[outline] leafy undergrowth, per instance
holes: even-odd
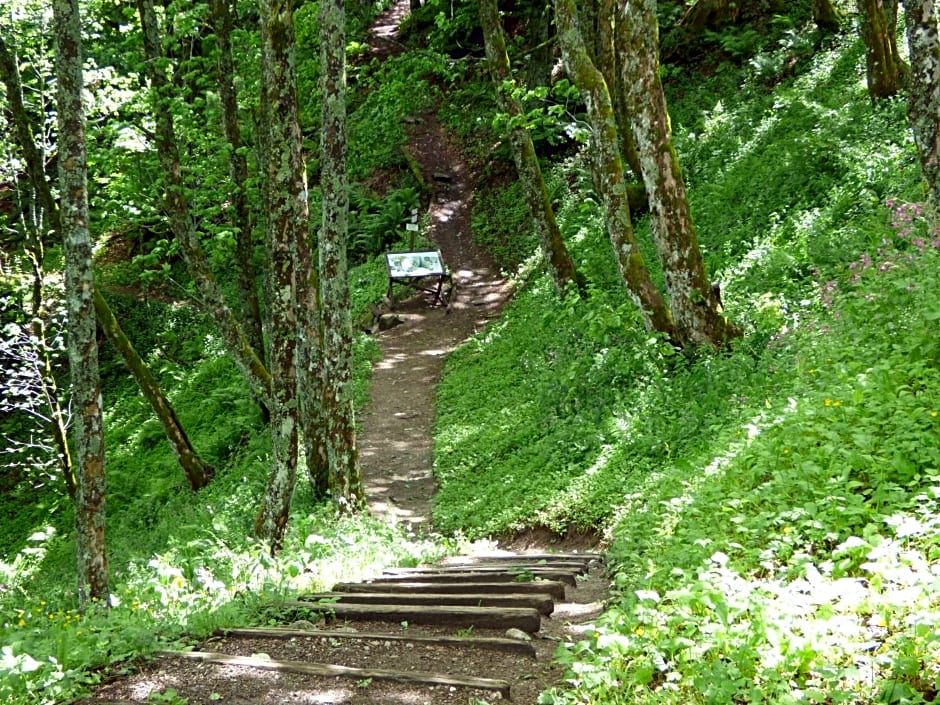
[[[935,218],[924,213],[916,161],[901,102],[868,103],[858,45],[849,41],[819,55],[772,92],[745,84],[748,70],[724,69],[702,83],[675,85],[674,125],[710,270],[721,283],[727,311],[747,332],[730,352],[679,355],[640,328],[615,280],[598,206],[577,159],[560,166],[574,190],[559,206],[561,225],[591,286],[589,297],[558,300],[544,279],[520,292],[502,320],[450,358],[440,395],[435,460],[441,491],[434,511],[437,528],[478,536],[509,533],[532,526],[596,528],[606,535],[616,600],[586,640],[561,647],[557,656],[569,667],[565,687],[543,694],[541,703],[932,703],[940,686],[940,551],[937,538],[940,503],[940,299],[940,239]]]
[[[336,582],[372,574],[391,563],[414,564],[454,549],[447,540],[420,539],[367,517],[345,518],[313,500],[303,476],[299,479],[284,549],[273,559],[265,546],[251,537],[254,512],[263,493],[269,467],[270,437],[241,376],[225,353],[209,322],[187,305],[153,300],[145,305],[130,299],[120,301],[152,369],[170,398],[195,447],[218,472],[212,483],[195,495],[191,493],[158,424],[136,387],[107,355],[106,421],[108,458],[108,523],[106,532],[111,573],[112,604],[78,612],[75,597],[75,549],[71,532],[72,510],[61,486],[54,483],[34,492],[29,510],[4,521],[6,562],[0,564],[0,702],[28,705],[70,701],[106,677],[131,667],[130,661],[183,639],[200,638],[223,626],[265,623],[269,607],[302,591],[324,590]],[[356,316],[382,297],[387,281],[383,257],[350,270]],[[379,348],[372,339],[360,335],[354,350],[356,405],[367,400],[368,377]],[[187,338],[178,336],[178,327],[186,326]]]

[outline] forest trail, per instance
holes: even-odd
[[[366,582],[336,584],[329,593],[303,596],[270,609],[268,628],[227,630],[185,652],[168,652],[136,673],[101,687],[89,702],[95,705],[124,705],[153,702],[149,694],[173,692],[188,705],[314,703],[325,705],[388,705],[395,702],[428,705],[485,705],[506,699],[533,705],[542,691],[560,683],[564,669],[552,660],[559,642],[578,639],[603,609],[609,586],[601,556],[585,551],[585,541],[555,543],[555,537],[536,533],[515,541],[518,552],[479,546],[473,555],[448,558],[434,566],[389,569]],[[509,285],[470,237],[470,205],[474,185],[459,149],[432,113],[410,118],[409,148],[431,188],[426,235],[441,252],[455,282],[446,309],[429,294],[415,295],[395,304],[394,313],[403,323],[376,335],[383,357],[373,368],[370,402],[359,418],[359,451],[371,514],[421,533],[431,531],[431,501],[436,488],[432,468],[434,401],[446,356],[499,315],[509,296]],[[400,0],[377,24],[382,52],[396,45],[393,28],[407,11],[409,0]]]
[[[395,304],[395,313],[404,323],[376,335],[383,356],[375,366],[370,384],[371,400],[360,416],[359,448],[368,504],[373,514],[409,524],[418,529],[430,527],[430,501],[435,489],[432,470],[433,430],[435,390],[442,373],[445,357],[499,314],[508,297],[509,288],[492,263],[470,238],[470,203],[472,184],[465,163],[433,114],[417,117],[412,127],[410,149],[432,189],[426,236],[436,244],[453,276],[454,287],[446,309],[425,293]]]
[[[409,120],[409,149],[431,190],[426,237],[436,244],[453,276],[454,288],[447,310],[428,295],[417,295],[396,304],[395,313],[404,323],[376,335],[383,356],[375,366],[370,384],[371,400],[359,418],[359,452],[370,512],[423,531],[430,528],[430,502],[436,488],[432,472],[433,430],[435,389],[440,379],[446,355],[499,315],[509,296],[509,287],[487,255],[479,249],[470,236],[470,202],[473,191],[473,183],[459,148],[450,139],[433,113],[412,116]],[[408,12],[409,0],[401,0],[378,19],[372,30],[377,52],[387,54],[397,51],[397,25]]]

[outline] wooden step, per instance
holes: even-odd
[[[333,591],[344,592],[373,592],[380,591],[388,593],[428,593],[439,594],[472,592],[477,593],[504,594],[544,594],[559,602],[565,599],[565,583],[557,581],[537,580],[528,582],[456,582],[452,583],[442,582],[402,582],[386,581],[377,585],[370,582],[362,583],[339,583],[333,586]]]
[[[449,566],[472,565],[480,564],[484,565],[513,564],[563,566],[567,565],[588,567],[593,563],[600,563],[602,559],[596,554],[491,554],[469,556],[465,555],[446,557],[437,564]]]
[[[405,580],[423,582],[459,582],[463,581],[522,582],[531,582],[527,577],[541,578],[560,581],[572,586],[576,584],[577,570],[569,570],[534,567],[519,571],[502,568],[488,568],[457,570],[421,568],[395,568],[386,570],[381,577],[373,578],[373,582],[391,580]]]
[[[399,672],[391,670],[354,668],[337,665],[295,661],[281,661],[270,659],[246,656],[236,656],[215,652],[193,651],[188,652],[170,651],[162,651],[157,654],[165,658],[190,659],[215,664],[241,666],[274,671],[298,673],[323,677],[341,677],[359,680],[367,679],[391,681],[410,684],[437,685],[472,688],[498,692],[505,699],[510,699],[510,684],[502,680],[413,671]]]
[[[455,636],[450,635],[414,636],[403,634],[367,633],[341,630],[308,630],[284,628],[241,628],[237,629],[218,629],[213,636],[221,637],[290,639],[299,638],[317,638],[374,641],[391,641],[436,646],[442,646],[477,649],[520,654],[535,657],[536,653],[534,645],[530,642],[501,637]]]
[[[427,605],[452,606],[510,607],[534,608],[542,615],[550,615],[555,607],[551,597],[537,594],[513,594],[490,595],[483,593],[410,594],[406,593],[360,592],[334,592],[305,595],[300,599],[305,602],[330,601],[327,607],[337,603],[348,604],[377,604],[411,606]]]
[[[450,562],[439,564],[421,566],[413,568],[390,568],[385,571],[432,570],[444,572],[477,571],[515,571],[519,572],[539,570],[550,570],[569,571],[578,574],[586,574],[590,567],[588,562],[574,561],[515,561],[463,560],[459,562]]]
[[[564,552],[554,553],[550,552],[528,553],[499,552],[483,553],[468,555],[464,554],[446,557],[440,560],[441,564],[453,561],[470,560],[508,561],[521,560],[531,561],[546,560],[566,560],[588,562],[604,562],[604,555],[597,553],[576,553]]]
[[[541,616],[537,609],[516,607],[436,606],[410,606],[334,603],[320,607],[304,601],[288,601],[280,604],[285,608],[300,608],[314,611],[330,619],[420,624],[455,628],[472,627],[479,629],[505,629],[515,628],[532,633],[537,632],[540,627]]]

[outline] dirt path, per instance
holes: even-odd
[[[159,660],[139,672],[100,688],[90,703],[108,705],[152,702],[171,693],[189,705],[316,703],[327,705],[387,705],[394,702],[427,705],[489,704],[504,699],[501,693],[440,678],[482,678],[504,681],[514,702],[533,705],[541,691],[559,682],[564,670],[551,659],[558,642],[578,638],[603,608],[608,585],[599,559],[582,553],[592,545],[584,540],[556,543],[551,536],[534,533],[514,541],[515,555],[500,551],[459,559],[448,569],[461,571],[455,582],[445,575],[447,565],[412,572],[390,569],[391,579],[405,580],[400,591],[392,591],[380,578],[362,590],[404,593],[412,600],[436,581],[459,583],[461,596],[437,585],[433,603],[406,620],[395,616],[380,624],[356,619],[333,602],[322,617],[287,607],[276,621],[286,629],[213,638],[196,647],[203,653]],[[431,465],[435,391],[446,355],[500,314],[510,289],[483,252],[470,239],[471,180],[459,151],[433,115],[415,116],[409,146],[433,191],[429,209],[429,237],[441,251],[457,285],[447,310],[429,296],[415,296],[396,305],[395,313],[405,322],[376,336],[383,353],[372,374],[371,401],[360,417],[360,454],[370,509],[374,514],[421,531],[430,529],[430,505],[435,489]],[[545,589],[536,579],[557,560],[563,574],[572,560],[584,563],[554,597],[553,611],[536,615],[529,635],[507,632],[505,626],[477,629],[483,617],[474,613],[470,625],[449,622],[433,625],[423,619],[434,611],[460,610],[450,600],[460,599],[473,611],[498,594],[494,562],[508,561],[517,566],[507,575],[514,594]],[[394,29],[409,1],[401,0],[379,25],[384,48],[395,44]],[[484,649],[483,645],[519,640],[511,653]],[[396,594],[382,594],[383,610],[396,601]],[[334,587],[344,591],[343,603],[355,586]],[[575,551],[566,557],[557,551]],[[520,645],[531,652],[519,654]]]
[[[450,141],[434,115],[419,116],[411,130],[411,150],[433,191],[429,209],[429,228],[426,236],[437,245],[454,277],[455,286],[448,311],[428,295],[418,295],[396,305],[395,312],[405,323],[377,335],[383,359],[375,366],[370,386],[372,400],[360,417],[360,456],[370,508],[373,513],[420,528],[429,528],[430,501],[435,489],[432,471],[432,446],[435,390],[447,354],[498,315],[508,296],[508,287],[491,262],[470,238],[470,200],[473,187],[459,151]]]

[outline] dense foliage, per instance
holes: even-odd
[[[587,294],[559,299],[540,269],[484,74],[472,50],[473,4],[427,1],[410,25],[432,48],[370,63],[352,41],[351,150],[355,177],[351,254],[362,264],[350,273],[354,309],[364,311],[384,293],[384,264],[373,256],[392,240],[421,193],[404,163],[402,117],[437,103],[479,168],[473,230],[515,277],[517,293],[505,316],[450,357],[438,401],[435,528],[448,537],[500,536],[531,528],[596,532],[607,546],[615,599],[592,633],[557,652],[568,668],[565,685],[542,696],[542,703],[916,703],[933,701],[940,687],[940,598],[936,519],[940,509],[940,302],[940,232],[925,197],[902,99],[870,104],[865,85],[864,52],[853,34],[823,41],[807,29],[806,2],[757,30],[738,25],[712,31],[699,46],[703,72],[678,61],[664,67],[673,125],[709,270],[721,284],[725,312],[746,330],[730,352],[681,354],[643,328],[619,285],[584,149],[568,137],[583,134],[583,116],[570,98],[531,101],[531,118],[562,228],[587,283]],[[94,226],[106,241],[97,266],[114,308],[172,399],[190,436],[219,474],[199,495],[190,494],[155,421],[114,354],[103,348],[114,607],[76,611],[71,507],[50,465],[21,464],[0,474],[0,700],[13,703],[57,702],[74,697],[136,656],[220,626],[263,623],[276,600],[394,563],[410,563],[453,550],[455,538],[409,536],[369,518],[339,518],[300,489],[283,550],[275,560],[251,535],[251,509],[264,485],[271,446],[258,410],[211,324],[188,299],[189,283],[157,213],[151,160],[130,122],[103,131],[94,149]],[[93,28],[88,70],[97,80],[91,115],[132,114],[143,106],[126,71],[137,51],[117,9],[93,6],[104,20]],[[220,216],[226,169],[205,126],[217,109],[211,98],[180,109],[201,164],[199,215],[219,270],[229,266],[231,233]],[[0,314],[7,331],[27,323],[12,302],[26,296],[26,264],[16,258],[0,272]],[[309,3],[298,12],[302,91],[312,96],[317,76],[315,10]],[[245,99],[250,104],[257,37],[242,29]],[[357,351],[360,404],[376,345],[362,336]],[[37,67],[47,55],[39,25],[28,48]],[[10,415],[0,417],[3,433],[15,438],[28,427]],[[303,110],[311,133],[319,107],[313,97]],[[662,3],[661,20],[679,16],[680,3]],[[648,223],[639,218],[636,230],[649,251]]]
[[[739,65],[720,63],[710,78],[677,73],[670,82],[675,130],[709,267],[721,282],[726,312],[748,331],[728,353],[683,356],[641,330],[616,283],[586,162],[580,155],[555,167],[573,190],[559,200],[559,218],[592,285],[591,296],[557,302],[546,279],[521,290],[503,320],[451,357],[439,404],[436,468],[442,485],[435,512],[437,527],[479,537],[544,526],[558,532],[597,530],[609,542],[616,600],[588,640],[560,647],[557,657],[569,666],[566,687],[542,695],[541,703],[592,703],[867,702],[910,703],[932,701],[939,685],[936,533],[940,380],[935,281],[940,273],[940,231],[924,197],[902,101],[871,104],[865,94],[863,57],[856,41],[844,39],[805,61],[795,76],[766,79],[775,54],[788,52],[788,33],[779,44]],[[491,222],[514,222],[510,202]]]

